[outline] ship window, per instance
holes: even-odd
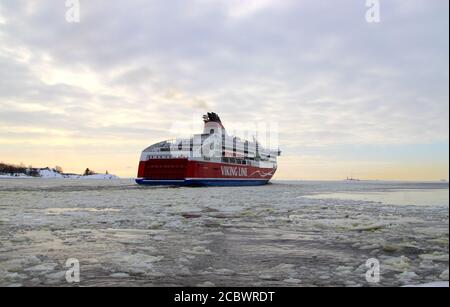
[[[178,150],[181,151],[182,149],[182,143],[179,143],[178,146]]]

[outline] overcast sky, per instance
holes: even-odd
[[[61,165],[67,171],[81,172],[87,167],[124,176],[135,176],[140,151],[151,143],[174,137],[173,123],[197,120],[201,125],[201,115],[207,111],[217,111],[228,130],[257,122],[278,123],[280,147],[283,151],[277,179],[338,179],[350,176],[372,179],[448,179],[449,129],[449,0],[380,0],[380,23],[368,23],[365,17],[367,9],[365,0],[170,0],[166,1],[132,0],[122,1],[80,0],[80,23],[67,23],[65,0],[0,0],[0,161],[45,166]]]

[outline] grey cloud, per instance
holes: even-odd
[[[3,1],[0,7],[8,22],[0,28],[2,45],[27,48],[39,63],[41,54],[48,54],[55,66],[66,69],[88,67],[112,89],[123,88],[130,96],[118,96],[87,92],[66,84],[49,86],[41,83],[23,66],[12,67],[12,62],[0,58],[0,65],[7,68],[0,72],[0,99],[13,96],[21,101],[36,101],[48,106],[72,99],[64,105],[68,110],[80,108],[80,113],[90,118],[96,117],[85,103],[95,103],[102,110],[127,110],[140,108],[149,114],[169,114],[175,118],[183,119],[183,112],[199,112],[203,109],[215,109],[225,119],[242,121],[263,119],[279,121],[284,142],[303,144],[321,142],[325,144],[342,143],[420,143],[434,141],[448,141],[448,1],[411,0],[406,4],[402,0],[382,1],[382,23],[369,25],[364,21],[365,0],[330,1],[291,1],[283,7],[269,7],[236,19],[230,16],[225,5],[206,1],[136,1],[82,1],[81,24],[65,23],[63,2],[57,1],[38,1],[31,9],[27,1]],[[185,99],[167,96],[171,89],[179,91]],[[130,127],[130,133],[142,134]],[[144,123],[144,118],[136,118],[137,122]],[[112,133],[119,133],[118,129],[110,128]],[[119,129],[129,129],[118,124]]]

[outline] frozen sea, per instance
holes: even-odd
[[[255,187],[188,188],[139,187],[131,180],[21,179],[0,179],[0,286],[73,286],[65,280],[66,260],[70,258],[78,259],[80,266],[80,286],[398,286],[448,281],[449,253],[449,196],[448,183],[356,182],[299,182],[277,181],[265,186]],[[380,262],[380,281],[369,283],[366,279],[366,261],[372,258]]]

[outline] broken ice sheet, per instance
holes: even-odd
[[[271,286],[322,286],[339,285],[352,287],[369,285],[365,279],[366,259],[375,258],[380,261],[382,277],[379,286],[402,286],[406,284],[420,284],[448,279],[448,206],[435,205],[393,204],[363,200],[304,197],[312,194],[334,193],[375,192],[379,195],[386,191],[404,189],[429,190],[428,197],[435,190],[448,192],[448,185],[400,183],[360,183],[356,186],[337,182],[278,182],[262,187],[214,188],[139,188],[130,180],[118,180],[106,182],[85,182],[53,180],[34,180],[32,185],[22,179],[1,181],[0,222],[0,286],[12,286],[67,285],[63,273],[67,258],[79,258],[81,269],[81,285],[90,286],[102,285],[199,286],[246,286],[250,285]]]

